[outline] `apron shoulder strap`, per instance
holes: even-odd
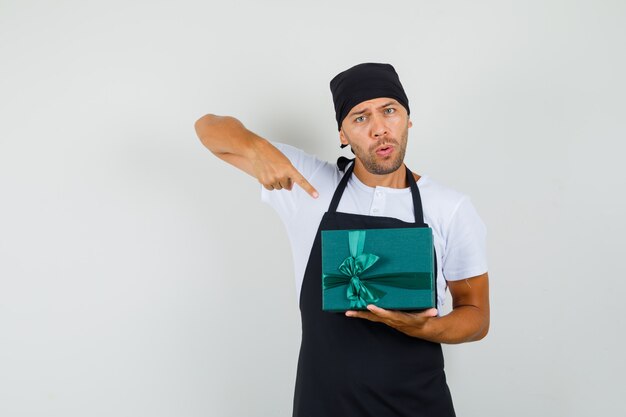
[[[413,202],[415,222],[417,224],[424,224],[423,211],[421,196],[415,180],[413,174],[407,166],[406,168],[406,174],[411,190]]]
[[[344,175],[337,186],[328,210],[330,212],[336,212],[339,203],[344,190],[346,186],[354,167],[354,163],[352,163],[348,169],[345,169],[348,163],[355,160],[353,159],[349,159],[344,157],[340,157],[337,162],[338,167],[341,171],[345,171]]]

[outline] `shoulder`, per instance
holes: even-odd
[[[422,175],[418,181],[418,185],[422,199],[422,204],[434,212],[447,217],[452,216],[462,203],[470,198],[466,194],[443,184],[435,180],[428,175]]]
[[[430,176],[426,175],[421,177],[418,183],[424,211],[424,215],[427,223],[436,229],[443,239],[449,239],[452,234],[464,234],[470,229],[484,233],[485,226],[475,208],[469,195],[448,186],[444,185],[433,179]]]

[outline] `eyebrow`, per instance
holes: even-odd
[[[362,114],[368,111],[366,110],[368,109],[365,109],[361,110],[356,110],[350,113],[348,116],[354,116],[358,114]],[[379,109],[387,107],[391,105],[395,105],[396,103],[397,102],[390,101],[378,107]]]

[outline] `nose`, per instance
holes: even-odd
[[[382,115],[376,114],[371,116],[371,135],[375,138],[379,138],[388,134],[388,129],[386,125],[385,121]]]

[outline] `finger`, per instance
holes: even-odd
[[[365,319],[376,322],[381,322],[384,320],[372,313],[367,311],[360,311],[348,310],[350,311],[346,311],[345,315],[348,317],[360,318]]]
[[[295,183],[296,183],[314,198],[317,198],[319,195],[317,191],[296,169],[296,174],[292,176],[293,179]]]
[[[263,187],[267,190],[271,191],[275,189],[274,188],[271,184],[269,185],[267,185],[263,184]]]
[[[438,310],[435,308],[431,308],[427,310],[426,310],[421,313],[419,313],[425,317],[436,317],[438,314]]]
[[[368,310],[375,315],[383,319],[396,320],[401,319],[405,313],[391,310],[387,310],[379,307],[373,304],[370,304],[366,306]]]
[[[279,190],[283,189],[282,185],[281,185],[280,181],[274,184],[273,185],[275,190]]]
[[[278,182],[281,188],[289,190],[291,190],[293,184],[290,177],[284,177],[278,180]]]
[[[422,311],[414,313],[409,313],[384,309],[372,304],[367,306],[368,310],[380,317],[390,319],[395,319],[397,320],[407,316],[418,317],[437,317],[437,308],[432,308]]]

